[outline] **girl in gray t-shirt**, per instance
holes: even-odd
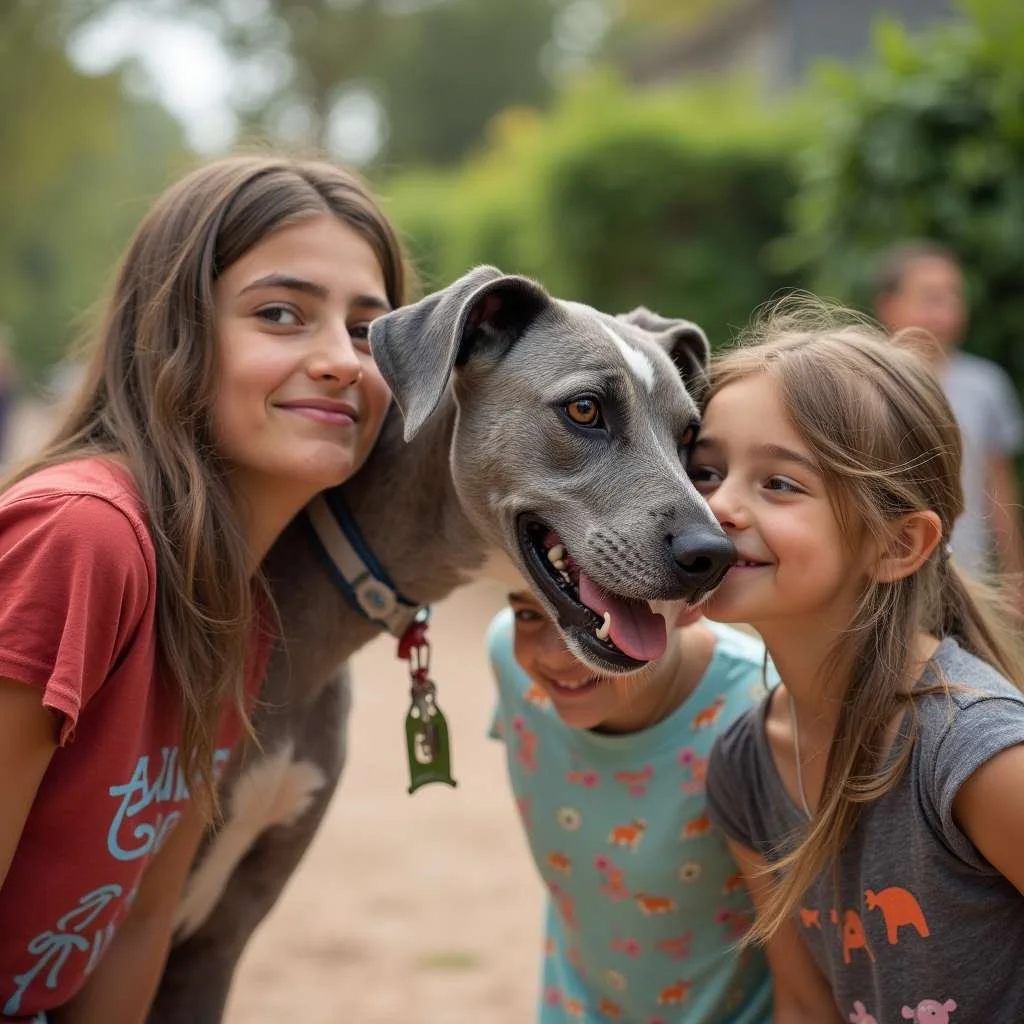
[[[690,473],[737,548],[738,560],[705,608],[713,620],[751,623],[761,634],[783,682],[760,705],[737,720],[716,742],[708,774],[709,815],[726,833],[759,913],[747,940],[763,942],[774,976],[776,1021],[856,1024],[1024,1022],[1024,986],[1018,980],[1024,947],[1024,666],[1015,635],[991,604],[966,585],[950,558],[947,536],[962,509],[960,433],[937,379],[918,357],[858,321],[842,322],[823,306],[779,311],[713,366],[701,435],[690,456]]]

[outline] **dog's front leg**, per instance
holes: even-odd
[[[172,947],[148,1021],[152,1024],[218,1024],[223,1018],[235,970],[250,937],[276,902],[319,827],[344,767],[348,718],[351,700],[348,670],[344,667],[314,700],[277,712],[278,720],[270,730],[263,753],[244,762],[227,796],[224,825],[207,845],[191,877],[181,911],[177,940]]]

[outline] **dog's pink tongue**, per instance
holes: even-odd
[[[646,602],[621,598],[608,593],[600,587],[585,573],[581,571],[578,586],[581,602],[601,617],[607,612],[611,613],[610,639],[626,655],[638,661],[654,661],[664,654],[667,644],[666,624],[663,616],[652,611]]]

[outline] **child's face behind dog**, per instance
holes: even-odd
[[[677,655],[678,629],[668,628],[668,648],[663,658],[632,676],[601,676],[596,674],[567,648],[556,626],[543,607],[528,590],[509,593],[509,603],[514,615],[514,651],[517,662],[551,702],[557,714],[569,726],[582,729],[604,729],[608,731],[632,731],[643,726],[626,727],[625,723],[643,719],[642,710],[663,675],[658,669],[673,660]],[[680,613],[678,604],[671,607],[678,626],[688,625],[700,618],[700,610],[688,609]]]

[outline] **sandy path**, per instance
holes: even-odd
[[[428,786],[409,797],[403,726],[407,702],[407,680],[390,639],[380,638],[355,658],[355,697],[349,766],[318,837],[281,900],[251,944],[238,974],[228,1017],[229,1024],[268,1024],[301,1019],[304,1024],[521,1024],[532,1019],[537,981],[541,897],[505,782],[501,749],[485,737],[493,696],[483,645],[483,630],[503,598],[498,588],[477,584],[435,608],[431,631],[434,674],[453,739],[453,768],[459,787]]]

